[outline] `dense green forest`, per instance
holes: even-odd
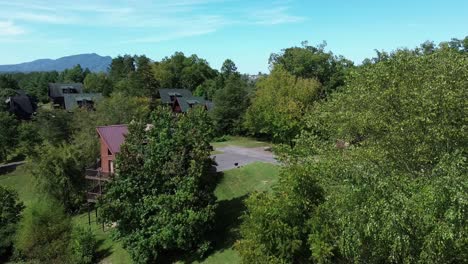
[[[213,229],[223,220],[216,216],[218,205],[214,191],[219,182],[218,175],[211,170],[211,142],[224,140],[227,135],[248,136],[272,142],[281,165],[278,181],[269,191],[251,193],[245,200],[234,247],[243,263],[468,263],[468,174],[466,161],[468,141],[468,37],[435,44],[428,41],[413,49],[399,49],[391,52],[377,51],[376,57],[367,59],[358,65],[325,49],[325,44],[312,46],[305,42],[270,55],[270,73],[253,76],[241,74],[232,60],[227,59],[219,70],[212,68],[206,60],[178,52],[159,61],[153,61],[145,56],[120,56],[113,59],[107,73],[93,73],[79,66],[60,72],[13,73],[0,75],[0,102],[20,88],[38,99],[39,108],[31,120],[19,120],[0,105],[0,163],[25,160],[41,199],[25,205],[14,189],[0,186],[0,261],[39,263],[93,263],[97,261],[97,236],[89,229],[74,226],[72,217],[86,211],[84,169],[95,162],[100,149],[95,126],[129,124],[129,134],[117,159],[117,178],[108,185],[107,191],[98,204],[101,222],[113,230],[115,239],[121,241],[135,263],[153,263],[191,254],[191,259],[202,260],[214,249]],[[81,109],[71,112],[51,107],[48,97],[48,82],[83,82],[85,91],[102,93],[104,97],[92,111]],[[184,88],[215,103],[212,111],[195,109],[186,114],[173,115],[158,99],[159,88]]]

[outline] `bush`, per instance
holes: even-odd
[[[84,194],[85,180],[83,176],[85,167],[84,160],[78,147],[71,145],[64,144],[57,146],[47,144],[42,147],[40,156],[35,157],[33,161],[35,165],[33,169],[33,176],[37,179],[40,192],[60,202],[68,212],[73,212],[80,208],[83,203],[85,198]]]
[[[49,199],[45,199],[31,205],[26,211],[20,225],[15,246],[17,256],[27,261],[43,263],[70,263],[69,245],[71,232],[71,220],[69,216],[65,214],[63,207],[59,203]]]
[[[78,227],[73,231],[71,245],[71,250],[73,263],[80,264],[88,264],[93,263],[94,258],[97,247],[97,242],[95,234],[93,233],[91,229],[81,228],[83,227]]]
[[[0,186],[0,258],[6,254],[11,248],[16,230],[20,217],[21,212],[24,208],[23,204],[18,201],[18,194],[12,190]]]

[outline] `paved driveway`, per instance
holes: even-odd
[[[278,162],[271,151],[265,151],[263,147],[257,148],[250,148],[234,146],[228,146],[226,147],[216,148],[215,150],[224,153],[216,154],[212,155],[218,165],[216,166],[218,171],[224,171],[232,169],[249,164],[255,162],[263,162],[275,164],[278,164]]]

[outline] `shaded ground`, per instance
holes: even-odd
[[[251,193],[255,191],[265,191],[270,190],[272,185],[278,181],[279,167],[273,164],[268,163],[254,162],[243,167],[236,169],[225,171],[215,191],[215,194],[217,198],[218,206],[216,213],[216,225],[212,235],[213,244],[213,252],[206,258],[202,260],[186,261],[183,263],[192,263],[215,264],[222,263],[231,264],[240,263],[240,257],[233,247],[235,242],[239,239],[239,226],[241,223],[240,216],[242,216],[245,210],[244,199]]]
[[[216,154],[211,155],[217,163],[217,171],[224,171],[240,167],[255,162],[262,162],[274,164],[278,164],[272,152],[264,150],[264,147],[260,147],[252,148],[236,146],[228,146],[222,147],[215,148]]]

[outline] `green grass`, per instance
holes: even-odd
[[[239,233],[240,217],[245,209],[244,200],[248,194],[254,191],[268,191],[274,183],[278,181],[279,167],[273,164],[256,162],[237,169],[226,171],[215,191],[215,194],[218,199],[218,204],[216,220],[217,225],[213,233],[214,245],[215,249],[213,253],[201,262],[193,262],[207,264],[224,263],[229,264],[240,263],[240,258],[237,252],[233,248],[235,242],[239,237]]]
[[[234,243],[238,238],[238,231],[240,223],[239,218],[245,209],[243,201],[250,192],[257,191],[265,191],[270,189],[273,184],[277,181],[279,172],[279,167],[272,164],[256,162],[237,169],[226,171],[222,177],[214,193],[218,199],[218,206],[216,220],[217,225],[212,235],[214,243],[214,251],[206,259],[198,261],[193,261],[193,263],[199,263],[210,264],[223,263],[232,264],[240,262],[240,257],[233,248]],[[100,242],[98,252],[101,259],[100,263],[113,264],[122,264],[131,263],[130,257],[127,251],[123,248],[121,243],[112,239],[110,228],[106,228],[103,232],[102,226],[96,223],[95,211],[91,212],[91,226],[88,225],[88,214],[84,213],[73,217],[73,223],[78,226],[88,227],[92,228]],[[34,182],[31,175],[25,166],[20,166],[14,171],[7,174],[0,175],[0,185],[8,186],[18,191],[21,200],[28,206],[37,196],[34,187]]]
[[[26,206],[30,205],[37,197],[37,193],[35,190],[35,183],[33,178],[31,174],[26,165],[17,166],[16,170],[6,174],[0,174],[0,185],[4,186],[9,187],[17,191],[20,199]]]
[[[91,220],[91,225],[89,225],[88,213],[81,214],[73,217],[73,222],[75,226],[81,226],[87,228],[91,228],[99,241],[99,245],[97,254],[99,260],[100,258],[100,263],[125,264],[132,263],[131,258],[129,254],[122,246],[121,242],[113,240],[111,236],[112,231],[109,227],[105,227],[103,231],[102,225],[97,222],[95,212],[94,210],[90,212]]]
[[[228,141],[218,142],[213,142],[212,145],[215,148],[217,148],[229,146],[237,146],[250,148],[261,147],[271,147],[272,145],[271,143],[257,140],[257,139],[247,137],[231,136],[227,136]]]
[[[102,263],[123,264],[132,263],[129,255],[122,247],[120,242],[112,240],[109,228],[104,231],[102,230],[102,226],[96,223],[96,219],[94,210],[91,215],[91,225],[88,225],[88,214],[86,213],[72,217],[74,225],[86,227],[91,227],[95,233],[100,243],[98,251],[102,256]],[[20,200],[27,206],[31,205],[39,196],[35,188],[35,182],[27,166],[28,165],[22,165],[12,172],[4,174],[0,174],[0,185],[10,187],[18,192]]]
[[[267,163],[255,162],[242,167],[241,168],[225,171],[222,179],[215,191],[215,194],[218,200],[227,200],[243,196],[254,191],[265,191],[270,189],[273,183],[277,182],[279,170],[278,166]]]

